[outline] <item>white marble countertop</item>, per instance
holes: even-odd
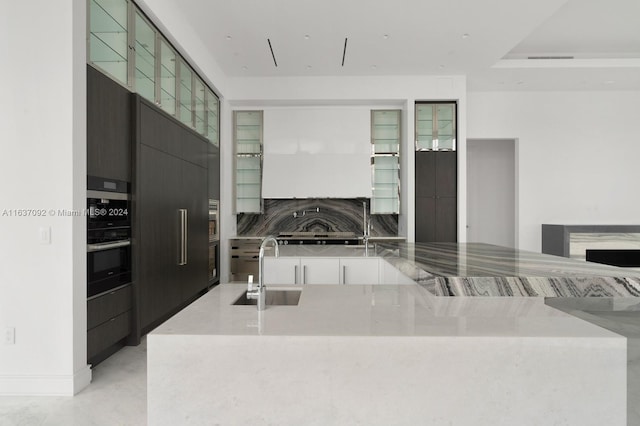
[[[620,336],[545,305],[541,298],[436,298],[420,286],[368,285],[308,285],[294,288],[302,291],[298,306],[269,306],[261,313],[253,306],[236,306],[231,304],[246,290],[246,286],[222,283],[154,330],[151,334],[174,335],[245,335],[300,336],[372,336],[525,337],[586,337],[624,339]],[[285,287],[268,286],[272,289]]]

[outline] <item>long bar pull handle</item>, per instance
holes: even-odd
[[[298,284],[298,265],[294,265],[294,284]]]
[[[347,266],[345,265],[343,265],[343,277],[342,284],[346,284],[346,272]]]
[[[306,284],[306,276],[307,266],[305,265],[303,265],[303,282],[301,283]]]
[[[181,266],[186,265],[186,209],[179,209],[179,256],[178,265]]]
[[[183,232],[184,238],[184,264],[186,265],[188,262],[188,209],[184,209],[184,228]]]

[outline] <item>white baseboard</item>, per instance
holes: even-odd
[[[89,385],[92,373],[88,365],[86,365],[72,375],[0,375],[0,395],[5,396],[73,396]]]

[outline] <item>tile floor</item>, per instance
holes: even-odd
[[[0,426],[142,426],[146,424],[146,338],[140,345],[136,347],[126,347],[98,365],[93,370],[91,384],[74,397],[0,397]]]
[[[0,397],[0,426],[141,426],[146,424],[146,340],[137,347],[126,347],[94,368],[92,384],[74,397]],[[596,312],[589,312],[582,318],[628,337],[628,426],[640,426],[640,378],[640,313]]]

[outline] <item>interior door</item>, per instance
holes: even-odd
[[[467,145],[467,241],[489,243],[509,247],[516,247],[516,194],[515,140],[487,140],[469,139]]]

